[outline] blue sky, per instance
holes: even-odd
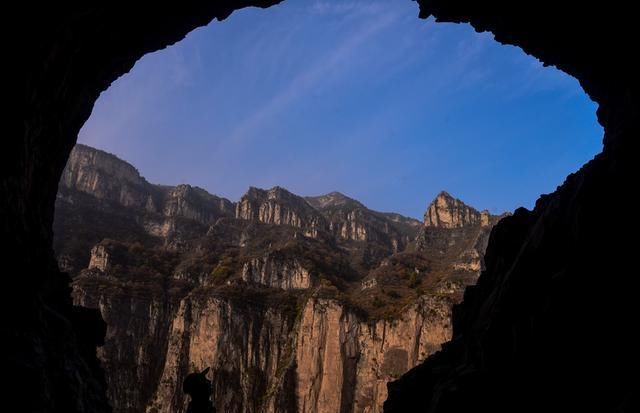
[[[266,10],[249,8],[233,13],[228,19],[191,32],[182,42],[142,58],[129,73],[116,81],[101,96],[78,138],[80,142],[109,151],[134,164],[150,182],[166,184],[188,183],[236,201],[249,186],[268,187],[279,185],[301,195],[316,195],[336,190],[358,199],[371,208],[420,218],[430,200],[442,189],[478,208],[501,212],[521,206],[531,208],[539,194],[553,191],[566,177],[601,150],[602,131],[595,118],[596,107],[583,92],[577,81],[553,68],[546,68],[518,48],[496,44],[490,34],[477,34],[467,25],[440,24],[418,19],[417,5],[409,0],[352,1],[290,0]]]

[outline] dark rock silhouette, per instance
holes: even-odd
[[[199,373],[190,373],[185,379],[183,383],[183,391],[190,396],[190,401],[187,409],[187,413],[215,413],[216,411],[210,399],[212,392],[212,383],[206,376],[210,369],[208,366],[206,369]]]
[[[390,387],[388,412],[507,411],[630,411],[638,402],[637,385],[632,381],[638,369],[638,338],[633,334],[638,321],[635,256],[639,223],[628,200],[636,187],[640,109],[637,67],[637,18],[632,2],[509,1],[419,0],[422,18],[433,15],[442,21],[471,23],[478,31],[492,31],[499,42],[521,46],[523,50],[577,78],[589,96],[599,104],[598,119],[605,129],[603,152],[574,175],[555,193],[541,198],[533,212],[521,210],[498,225],[488,246],[487,271],[456,313],[454,341],[440,353]],[[267,6],[279,1],[228,0],[215,2],[189,2],[149,6],[105,4],[17,4],[3,28],[6,48],[5,100],[16,114],[7,117],[1,154],[2,182],[0,189],[0,230],[5,246],[1,251],[2,272],[0,340],[3,344],[2,357],[5,406],[20,400],[20,411],[109,412],[94,349],[100,342],[98,320],[77,315],[69,299],[68,278],[58,270],[51,247],[53,208],[60,175],[79,132],[99,94],[143,56],[182,39],[188,32],[213,20],[226,18],[233,10],[250,5]]]

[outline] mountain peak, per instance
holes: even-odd
[[[267,190],[267,192],[268,198],[273,199],[279,199],[285,197],[293,197],[298,198],[298,196],[294,194],[285,188],[277,185]]]
[[[269,200],[287,203],[298,203],[301,201],[306,204],[301,197],[280,186],[274,186],[268,189],[264,189],[256,187],[250,186],[246,193],[241,198],[240,202],[246,201],[262,203]]]
[[[434,200],[434,203],[438,198],[442,198],[454,200],[457,199],[454,197],[446,191],[445,190],[441,190],[438,194]]]
[[[322,209],[332,207],[337,207],[341,206],[350,205],[355,207],[366,208],[362,203],[339,192],[335,191],[322,195],[305,197],[305,200],[312,206],[317,209]]]
[[[474,208],[467,205],[460,200],[452,196],[447,191],[441,191],[430,204],[424,215],[424,227],[454,228],[458,228],[470,225],[474,225],[483,222],[483,214]]]
[[[254,220],[268,224],[285,225],[310,229],[308,233],[316,237],[318,228],[323,227],[324,223],[321,215],[301,197],[290,192],[284,188],[279,186],[275,186],[267,190],[254,187],[250,187],[249,189],[236,205],[236,218],[248,220]]]

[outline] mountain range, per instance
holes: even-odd
[[[443,191],[426,207],[423,222],[394,213],[378,212],[339,192],[303,198],[279,186],[268,189],[250,187],[237,203],[190,185],[167,186],[148,183],[132,165],[106,152],[77,144],[60,179],[54,226],[54,247],[60,268],[72,275],[75,303],[100,309],[107,324],[107,339],[99,354],[105,368],[110,400],[116,412],[173,412],[185,406],[179,383],[189,372],[212,367],[216,408],[228,412],[379,412],[386,397],[386,383],[412,368],[451,337],[451,307],[461,300],[465,287],[474,283],[483,267],[483,256],[492,226],[502,217],[479,211]]]

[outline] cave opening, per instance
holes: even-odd
[[[282,369],[283,358],[260,366],[227,366],[230,355],[201,349],[203,338],[171,348],[176,317],[201,318],[198,322],[231,332],[242,315],[256,328],[291,330],[299,316],[265,321],[251,308],[216,320],[182,313],[190,282],[226,289],[237,278],[227,274],[240,258],[249,260],[239,269],[263,272],[268,264],[251,261],[274,252],[257,243],[251,253],[226,250],[220,255],[214,238],[198,243],[196,250],[210,249],[216,253],[181,254],[192,247],[189,231],[223,238],[229,226],[212,229],[232,209],[238,219],[237,201],[247,187],[283,187],[307,197],[340,190],[375,210],[397,211],[408,217],[422,216],[430,198],[443,188],[497,216],[524,204],[530,208],[540,193],[552,191],[566,176],[599,152],[601,131],[594,118],[595,107],[572,77],[542,65],[516,48],[496,44],[490,35],[473,33],[469,26],[437,25],[416,19],[414,5],[396,14],[398,3],[339,4],[318,1],[311,6],[290,1],[269,10],[243,9],[224,21],[199,29],[174,46],[142,58],[133,69],[104,92],[79,136],[79,142],[111,152],[131,162],[153,183],[170,185],[167,190],[154,189],[138,199],[133,187],[145,184],[135,169],[123,168],[112,159],[97,167],[105,176],[75,171],[63,174],[71,191],[58,197],[64,209],[54,227],[54,244],[61,268],[80,276],[75,285],[77,304],[99,307],[113,332],[102,352],[112,404],[121,412],[130,406],[161,409],[183,398],[161,393],[174,388],[187,371],[216,365],[216,399],[229,392],[226,381],[234,383],[251,373],[251,385],[240,386],[241,404],[227,401],[224,407],[264,408],[251,400],[255,397],[295,410],[298,404],[273,390],[284,381],[306,375]],[[365,383],[341,394],[336,403],[377,410],[386,396],[386,382],[397,378],[437,349],[450,333],[446,331],[421,344],[415,355],[391,344],[379,360],[370,355],[375,384]],[[318,275],[316,281],[299,281],[312,271],[301,266],[293,270],[298,281],[267,286],[287,290],[291,285],[328,286],[348,295],[379,288],[381,294],[366,293],[363,300],[398,317],[385,302],[397,301],[406,308],[408,295],[432,287],[439,295],[456,283],[416,286],[416,275],[406,275],[407,286],[377,285],[386,275],[348,275],[363,285],[356,289],[328,274]],[[90,226],[76,207],[85,202],[96,230],[92,235],[69,230],[74,226]],[[401,272],[410,264],[417,272],[434,264],[412,256],[398,260]],[[224,205],[213,213],[179,204],[203,200]],[[383,258],[359,257],[366,271],[390,264]],[[127,216],[121,206],[146,209],[153,217]],[[285,294],[275,308],[289,310],[300,303]],[[157,387],[130,392],[131,385],[139,380],[155,382]],[[187,351],[180,346],[195,346],[200,358],[175,358]],[[124,178],[125,190],[102,183],[100,179]],[[78,157],[80,165],[104,156],[93,152]],[[264,295],[242,299],[264,309]],[[139,290],[158,288],[162,303]],[[325,408],[319,397],[309,402],[312,410]],[[184,183],[207,189],[215,198],[200,193]],[[135,333],[126,340],[115,332],[129,329]],[[121,281],[119,294],[109,296],[109,288]],[[232,346],[245,341],[247,337],[227,337]],[[455,262],[456,272],[477,264]],[[409,188],[425,192],[419,197],[408,195]],[[299,232],[277,234],[288,241]],[[157,215],[170,214],[171,222],[158,220]],[[344,363],[342,370],[355,370],[357,365]],[[345,372],[344,380],[363,380]],[[169,271],[171,282],[156,275]],[[99,199],[84,199],[77,189]],[[278,352],[291,351],[287,340]],[[125,346],[134,346],[136,353],[126,354]],[[217,294],[228,299],[236,290]],[[162,327],[164,315],[174,320]],[[201,312],[222,310],[204,306]],[[166,367],[177,361],[181,368]]]
[[[476,30],[493,32],[498,42],[514,45],[576,77],[590,97],[598,103],[598,119],[605,129],[603,152],[572,174],[551,194],[540,198],[531,212],[521,209],[495,226],[486,257],[487,266],[476,287],[468,288],[464,302],[456,308],[453,342],[389,386],[390,394],[384,408],[387,413],[420,410],[432,412],[487,411],[563,411],[632,411],[639,398],[632,379],[638,366],[637,315],[632,263],[627,259],[637,252],[627,236],[638,228],[634,219],[620,219],[620,203],[636,185],[638,97],[637,71],[634,62],[636,16],[625,2],[583,3],[548,1],[528,3],[419,0],[421,18],[433,16],[440,21],[471,24]],[[105,398],[105,388],[95,349],[104,339],[98,312],[71,306],[67,276],[59,271],[51,247],[51,230],[58,180],[81,128],[99,94],[144,55],[178,41],[195,28],[228,17],[235,10],[251,5],[266,7],[280,2],[276,0],[232,0],[212,3],[186,2],[167,7],[128,7],[125,12],[114,5],[63,6],[56,4],[18,6],[9,22],[9,31],[17,34],[8,43],[10,79],[9,96],[19,114],[8,119],[12,131],[2,152],[3,180],[0,213],[4,237],[12,241],[1,250],[8,276],[4,277],[2,341],[9,344],[3,355],[6,403],[21,403],[19,410],[42,411],[111,411]],[[406,357],[395,350],[385,369],[393,376]]]

